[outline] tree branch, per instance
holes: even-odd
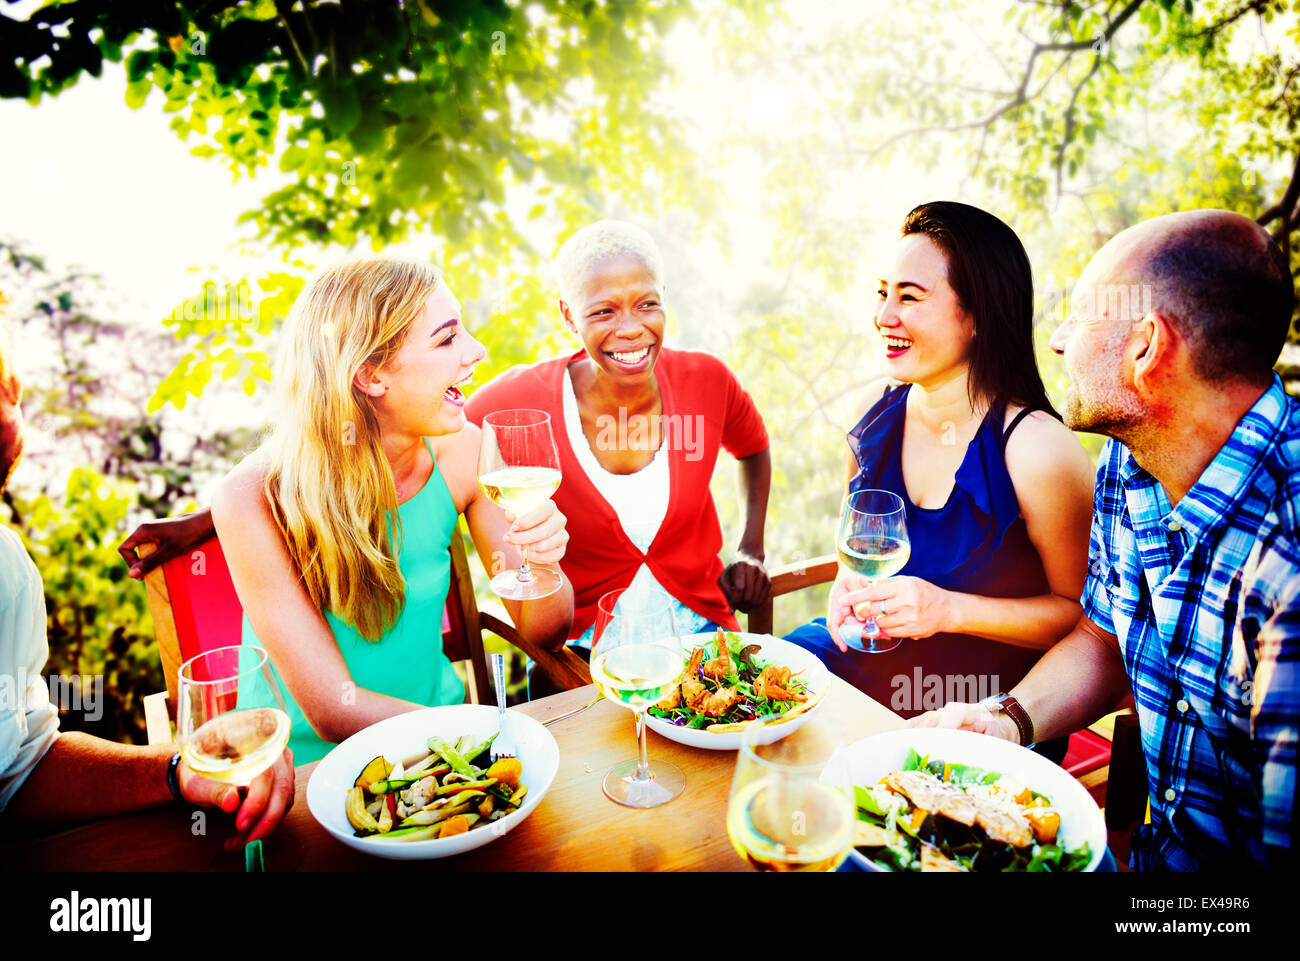
[[[1055,52],[1070,54],[1092,49],[1095,53],[1094,65],[1082,82],[1075,88],[1070,107],[1071,114],[1080,91],[1097,71],[1104,47],[1116,33],[1141,7],[1147,0],[1129,0],[1099,34],[1082,40],[1033,43],[1018,85],[1006,102],[985,117],[977,120],[955,125],[932,125],[910,128],[895,134],[864,154],[869,159],[878,155],[900,140],[922,133],[953,132],[983,128],[987,131],[990,126],[1006,114],[1042,94],[1050,82],[1071,57],[1065,57],[1044,83],[1033,93],[1029,92],[1038,58],[1044,54]],[[1057,177],[1059,193],[1061,158],[1072,134],[1072,116],[1067,115],[1067,132],[1057,150]],[[980,159],[984,153],[981,144]]]

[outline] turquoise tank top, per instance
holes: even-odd
[[[397,560],[405,585],[405,604],[393,626],[376,642],[369,642],[332,612],[324,612],[356,687],[425,705],[462,703],[465,689],[442,650],[442,618],[449,587],[451,538],[457,534],[458,511],[434,460],[433,469],[427,482],[416,495],[397,508],[403,533]],[[334,747],[315,733],[276,671],[292,725],[289,746],[293,750],[295,766],[318,760]],[[246,616],[242,624],[242,643],[260,644]]]

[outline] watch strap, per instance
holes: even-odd
[[[1000,711],[1008,715],[1013,721],[1017,729],[1021,746],[1030,747],[1034,744],[1034,730],[1032,721],[1023,707],[1013,695],[1001,693],[986,699],[985,703],[991,710]]]
[[[180,752],[176,752],[172,757],[168,764],[166,778],[168,787],[175,800],[182,803],[186,802],[179,785],[177,770],[181,761],[181,756]]]

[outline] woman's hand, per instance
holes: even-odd
[[[200,776],[182,762],[177,771],[177,778],[181,793],[188,801],[196,805],[216,807],[228,813],[235,813],[235,833],[224,843],[227,851],[238,851],[243,845],[268,836],[278,825],[293,804],[295,785],[292,750],[286,748],[274,764],[251,782],[241,802],[238,787]]]
[[[188,552],[216,534],[209,508],[197,512],[176,517],[147,522],[138,526],[118,548],[119,553],[128,564],[130,577],[140,580],[152,570],[168,560]],[[152,544],[156,549],[143,558],[138,556],[136,548],[143,544]]]
[[[506,517],[512,523],[504,538],[507,542],[519,548],[527,550],[529,562],[557,566],[564,555],[569,537],[566,527],[567,519],[558,509],[553,501],[549,499],[536,508],[518,517],[507,510]]]
[[[874,616],[878,628],[893,637],[922,638],[956,629],[952,608],[954,595],[920,578],[909,576],[894,576],[877,581],[861,589],[847,593],[841,601],[852,606],[855,616],[863,620]]]
[[[737,560],[727,567],[717,581],[731,609],[749,613],[766,601],[770,593],[771,582],[762,560],[742,550],[737,556]]]
[[[848,648],[841,636],[841,629],[846,621],[851,624],[858,622],[859,630],[861,620],[855,615],[851,598],[870,585],[863,576],[841,568],[838,576],[831,589],[827,617],[827,627],[834,643],[842,652],[847,652]]]

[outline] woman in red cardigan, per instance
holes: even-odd
[[[479,426],[486,414],[507,408],[534,408],[549,412],[564,478],[553,500],[568,520],[570,539],[561,566],[576,591],[571,643],[588,644],[598,599],[610,590],[625,588],[637,591],[659,586],[679,602],[678,621],[682,634],[721,627],[738,628],[733,610],[748,611],[765,601],[771,584],[764,568],[764,527],[771,468],[766,429],[752,400],[722,361],[705,352],[664,348],[663,263],[653,239],[639,227],[616,221],[601,221],[577,231],[557,254],[562,321],[583,343],[577,352],[506,371],[473,393],[464,412]],[[719,557],[724,542],[709,486],[720,447],[739,460],[744,529],[731,563],[725,567]]]

